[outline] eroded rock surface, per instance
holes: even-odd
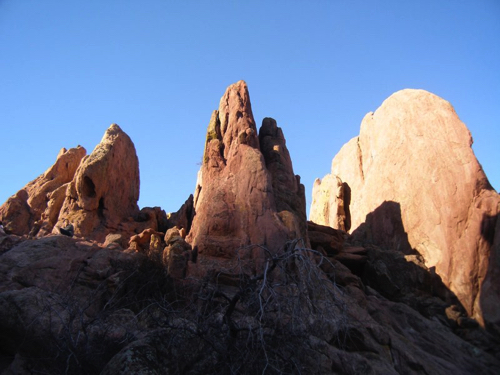
[[[134,145],[126,133],[116,124],[112,124],[105,133],[101,141],[90,155],[83,160],[66,192],[66,197],[62,207],[57,225],[63,227],[69,223],[74,225],[76,235],[89,238],[95,238],[102,241],[109,232],[118,230],[120,223],[128,220],[139,212],[137,204],[139,196],[139,165]]]
[[[302,185],[294,174],[282,131],[273,119],[265,119],[258,136],[252,111],[246,82],[240,81],[229,87],[220,102],[219,110],[213,113],[208,128],[202,167],[199,172],[197,186],[194,198],[194,217],[187,241],[198,247],[200,254],[225,258],[234,258],[236,249],[246,245],[263,245],[274,251],[279,250],[287,240],[297,238],[306,238],[305,213],[305,201]]]
[[[448,105],[423,92],[408,109],[405,97],[416,93],[396,94],[397,121],[380,109],[381,120],[371,119],[368,135],[389,138],[387,147],[370,149],[369,145],[387,141],[370,139],[346,148],[345,153],[360,163],[347,170],[347,179],[331,175],[316,184],[315,213],[326,225],[306,223],[302,185],[293,171],[283,134],[273,119],[266,118],[257,136],[246,85],[242,80],[228,88],[211,120],[196,192],[177,213],[167,216],[160,207],[137,209],[139,176],[132,141],[114,124],[91,155],[82,161],[72,180],[53,187],[44,202],[22,189],[7,206],[12,226],[27,234],[37,211],[44,223],[74,224],[77,238],[51,234],[36,239],[0,232],[0,374],[60,373],[87,374],[233,374],[279,373],[328,374],[497,374],[500,367],[500,336],[479,326],[450,288],[457,285],[482,294],[475,296],[490,327],[498,316],[500,221],[492,205],[497,197],[464,144],[459,131],[438,140],[452,149],[436,156],[434,177],[451,172],[456,196],[475,185],[466,221],[452,224],[445,217],[463,212],[446,202],[448,191],[436,180],[425,181],[426,166],[419,166],[422,177],[400,185],[417,188],[418,193],[407,193],[416,203],[410,206],[404,198],[397,200],[399,181],[412,174],[396,163],[400,175],[373,174],[379,157],[386,163],[388,146],[403,164],[415,160],[420,140],[384,129],[387,121],[402,128],[410,120],[418,137],[427,137],[419,121],[431,110],[430,123],[440,125],[453,118]],[[445,229],[446,241],[459,227],[463,233],[454,245],[475,251],[480,267],[471,269],[467,251],[460,253],[471,279],[453,279],[460,262],[450,259],[448,282],[438,273],[447,269],[432,263],[414,242],[406,215],[420,213],[416,207],[431,200],[441,222],[427,228],[429,238]],[[375,208],[358,218],[364,196],[357,196],[354,180],[365,194],[380,194],[386,200],[371,203]],[[454,171],[476,167],[476,172],[455,181]],[[444,168],[439,164],[446,155],[452,161],[459,157],[466,161]],[[440,197],[424,196],[428,187],[439,190]],[[403,153],[405,141],[417,145],[410,153]],[[337,165],[349,167],[352,160],[341,159]],[[247,253],[235,250],[248,244]],[[487,273],[481,285],[476,278]],[[453,284],[461,280],[473,285]],[[477,239],[472,245],[461,241]],[[49,228],[41,226],[40,236]]]
[[[359,276],[334,258],[320,258],[317,263],[303,250],[290,248],[284,253],[274,255],[263,271],[254,278],[242,273],[229,284],[221,270],[210,279],[182,279],[189,251],[180,231],[175,228],[168,231],[165,240],[170,247],[162,259],[175,272],[172,276],[163,264],[140,254],[105,248],[94,242],[62,236],[53,236],[32,240],[15,238],[0,256],[0,372],[7,374],[27,374],[35,372],[84,374],[173,373],[230,373],[234,369],[243,374],[262,373],[271,363],[278,372],[292,372],[299,367],[302,374],[330,373],[351,374],[363,373],[378,374],[496,374],[500,365],[498,340],[464,317],[459,306],[450,306],[446,299],[435,293],[431,278],[420,266],[411,267],[399,251],[368,247],[367,274]],[[412,284],[426,287],[411,288]]]
[[[421,90],[403,90],[392,95],[373,113],[368,113],[362,121],[360,135],[347,143],[333,159],[331,174],[315,182],[310,216],[312,221],[337,228],[348,229],[361,240],[397,249],[407,254],[415,250],[422,255],[427,267],[434,270],[457,296],[470,315],[488,326],[500,324],[499,317],[492,306],[500,306],[499,288],[491,286],[500,284],[497,273],[492,271],[491,262],[498,258],[498,249],[493,246],[500,203],[499,195],[492,189],[471,148],[472,138],[467,128],[459,119],[450,103],[428,92]]]
[[[44,173],[34,180],[29,183],[0,207],[0,220],[2,220],[6,229],[13,233],[18,235],[37,234],[39,229],[43,227],[46,232],[50,232],[56,223],[68,183],[72,180],[79,165],[86,152],[83,147],[79,146],[68,150],[61,149],[54,164]]]

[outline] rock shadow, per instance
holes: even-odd
[[[485,328],[500,337],[500,285],[498,281],[500,280],[500,225],[499,214],[495,215],[489,215],[485,213],[483,216],[480,229],[482,238],[489,245],[488,268],[481,287],[480,301],[479,301],[484,320]]]
[[[435,272],[434,267],[427,268],[420,253],[411,247],[402,221],[400,204],[393,201],[385,201],[376,209],[367,215],[364,223],[354,230],[348,240],[354,246],[361,246],[367,249],[367,259],[363,267],[355,272],[362,280],[364,284],[374,289],[386,298],[393,301],[406,303],[428,318],[436,317],[446,325],[457,326],[459,318],[469,319],[468,325],[478,325],[472,319],[466,318],[466,311],[454,293],[445,286],[440,276]]]
[[[365,244],[374,244],[381,247],[399,251],[407,255],[417,253],[411,246],[408,240],[408,236],[403,225],[401,213],[401,207],[399,203],[392,201],[384,201],[380,206],[366,216],[365,222],[352,232],[352,236],[355,240]]]
[[[349,185],[345,182],[342,183],[343,195],[344,204],[345,220],[344,224],[345,228],[345,231],[349,231],[351,227],[351,215],[350,211],[351,193],[351,189]]]

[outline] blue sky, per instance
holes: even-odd
[[[168,1],[60,1],[0,0],[0,128],[1,134],[0,203],[42,173],[54,162],[60,148],[81,145],[90,153],[111,123],[117,123],[132,137],[140,162],[141,184],[140,206],[160,206],[167,211],[176,211],[193,190],[203,151],[206,127],[227,86],[241,79],[248,83],[255,119],[259,128],[263,117],[273,117],[283,129],[296,173],[301,175],[309,207],[313,180],[329,172],[331,161],[343,144],[359,133],[360,122],[366,113],[374,110],[392,93],[405,88],[418,88],[430,91],[449,101],[473,135],[475,153],[494,187],[500,189],[500,114],[500,0],[443,1]]]

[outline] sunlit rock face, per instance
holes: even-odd
[[[68,183],[72,180],[79,165],[87,151],[79,145],[78,147],[67,150],[65,148],[61,149],[54,164],[44,173],[29,183],[0,207],[0,218],[8,230],[14,234],[23,235],[31,233],[36,235],[39,229],[46,232],[51,230],[57,220]]]
[[[103,240],[107,233],[116,231],[121,223],[125,222],[139,211],[137,204],[139,196],[139,164],[134,145],[128,135],[116,124],[112,124],[106,131],[101,141],[95,148],[91,154],[82,161],[75,175],[66,192],[66,197],[60,213],[57,225],[62,227],[70,223],[75,225],[75,235]]]
[[[247,85],[243,80],[228,87],[220,101],[219,110],[213,112],[208,128],[202,167],[199,172],[197,186],[194,196],[194,219],[187,240],[199,249],[199,254],[227,258],[235,257],[235,250],[246,245],[263,245],[274,251],[282,247],[288,239],[306,238],[305,198],[303,188],[299,181],[299,177],[294,175],[290,159],[282,132],[273,119],[265,119],[259,137],[254,120]],[[279,186],[279,181],[283,181],[283,187]]]
[[[359,136],[349,141],[333,159],[331,173],[314,184],[310,219],[317,223],[348,230],[359,238],[395,248],[407,253],[415,249],[424,257],[426,266],[437,273],[446,285],[453,291],[470,314],[486,325],[500,324],[500,316],[493,307],[500,304],[500,280],[494,272],[493,259],[499,259],[499,249],[494,245],[500,197],[491,187],[471,148],[472,138],[466,126],[461,122],[450,103],[428,92],[421,90],[402,90],[392,95],[373,113],[368,113],[362,122]],[[396,202],[401,210],[387,211],[367,223],[367,216],[383,206],[384,202]],[[396,222],[402,222],[403,226],[395,226]]]

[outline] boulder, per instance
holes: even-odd
[[[8,199],[0,208],[0,217],[6,233],[11,233],[17,235],[23,235],[29,233],[34,222],[33,217],[33,213],[27,201],[29,196],[26,190],[22,189],[13,196]]]
[[[305,201],[299,180],[293,173],[290,159],[281,130],[273,119],[265,119],[261,130],[260,143],[252,111],[246,82],[240,81],[228,87],[220,102],[219,110],[213,113],[208,127],[203,162],[199,172],[196,190],[194,196],[194,216],[187,240],[193,247],[197,247],[200,255],[228,258],[235,258],[237,249],[249,245],[262,245],[274,252],[279,251],[288,239],[305,238]],[[284,187],[279,186],[280,181],[285,183]]]
[[[184,228],[180,229],[175,227],[170,229],[169,229],[165,235],[164,240],[167,245],[163,251],[162,260],[167,269],[168,274],[175,279],[180,279],[185,277],[189,260],[192,259],[191,247],[184,239],[181,232]]]
[[[101,141],[95,148],[91,154],[83,160],[78,169],[74,178],[68,187],[57,225],[61,227],[71,223],[75,226],[75,235],[104,241],[106,235],[116,230],[120,223],[137,214],[139,210],[137,204],[139,196],[139,171],[138,160],[134,145],[128,135],[116,124],[112,124],[105,133]]]
[[[308,228],[308,235],[310,243],[312,248],[316,250],[320,248],[324,250],[327,256],[332,257],[336,255],[341,252],[343,248],[344,238],[344,234],[342,231],[334,229],[330,227],[317,224],[310,222],[307,222]]]
[[[149,246],[151,242],[152,236],[160,237],[160,239],[165,235],[162,233],[157,231],[152,228],[148,228],[139,234],[131,237],[129,241],[129,247],[137,251],[144,251],[149,250]]]
[[[485,325],[500,324],[500,318],[493,307],[500,304],[499,284],[498,265],[491,266],[492,259],[499,259],[493,245],[496,234],[495,226],[500,208],[500,197],[491,187],[471,148],[472,138],[466,126],[461,122],[450,103],[428,92],[421,90],[402,90],[392,95],[373,113],[368,113],[362,121],[360,135],[347,143],[333,159],[331,174],[315,182],[311,210],[311,221],[341,229],[343,220],[349,222],[344,227],[364,242],[370,242],[410,254],[414,250],[421,254],[427,268],[432,269],[442,278],[444,284],[454,292],[469,314]]]

